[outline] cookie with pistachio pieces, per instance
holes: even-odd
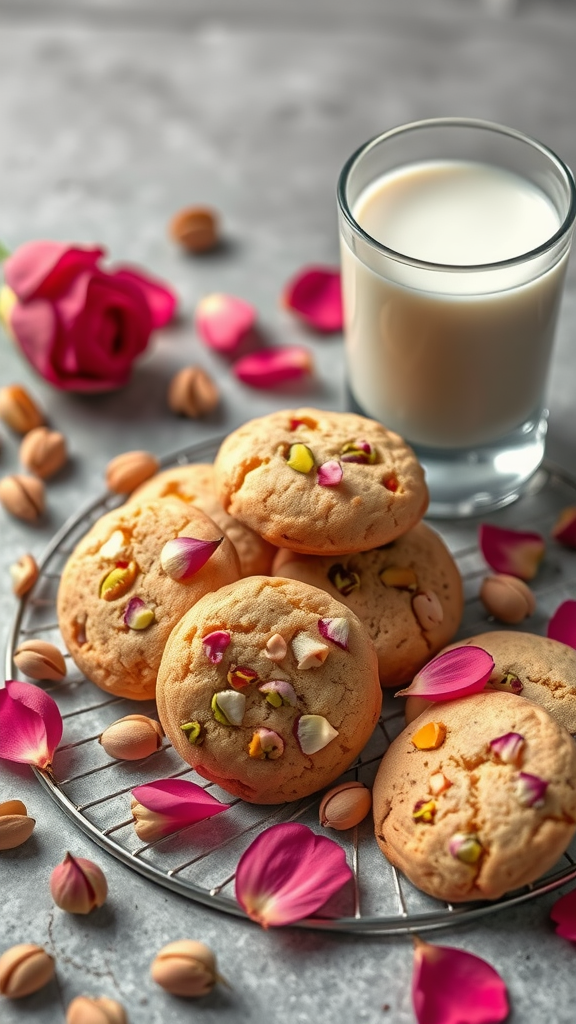
[[[74,661],[87,678],[107,692],[137,700],[149,699],[154,696],[157,673],[165,643],[172,629],[187,610],[205,594],[238,579],[240,574],[235,549],[216,524],[199,509],[175,499],[125,504],[100,518],[78,544],[65,566],[58,592],[58,619],[63,639]]]
[[[433,704],[394,740],[380,764],[373,788],[373,807],[376,839],[384,855],[419,889],[446,902],[494,899],[530,883],[550,869],[566,849],[576,831],[576,746],[568,732],[541,707],[512,693],[485,691],[461,699]]]
[[[367,550],[392,541],[416,524],[427,510],[428,494],[423,471],[412,449],[397,435],[373,420],[351,413],[331,412],[310,408],[277,412],[248,422],[228,436],[221,446],[214,464],[216,492],[225,510],[276,546],[310,554],[348,553]]]
[[[162,726],[177,752],[197,773],[231,793],[253,803],[273,804],[296,800],[327,786],[351,765],[372,734],[381,706],[376,653],[365,628],[350,610],[320,590],[292,580],[260,576],[247,578],[205,596],[182,618],[167,641],[158,676],[157,705]]]

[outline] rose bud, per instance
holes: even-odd
[[[101,869],[91,861],[85,858],[75,858],[68,852],[63,862],[54,869],[50,878],[50,889],[55,903],[66,912],[80,914],[87,914],[94,909],[103,905],[106,899],[108,890],[106,879]]]
[[[161,725],[157,722],[143,715],[133,713],[109,725],[101,735],[99,741],[108,755],[119,760],[137,760],[146,757],[160,749],[164,735]]]
[[[512,624],[517,624],[535,612],[536,600],[533,593],[524,581],[514,576],[500,574],[495,576],[485,578],[481,586],[480,595],[481,600],[488,613],[503,623]]]
[[[363,783],[352,781],[335,787],[326,793],[321,802],[319,810],[319,818],[321,826],[335,829],[339,831],[349,829],[360,823],[369,813],[372,803],[372,793]]]
[[[13,999],[29,995],[37,991],[49,982],[54,975],[55,966],[54,959],[40,946],[33,944],[18,944],[6,950],[0,957],[0,994]]]
[[[66,1014],[66,1024],[128,1024],[128,1018],[124,1007],[115,1000],[104,997],[79,996],[69,1004]]]
[[[0,803],[0,850],[6,850],[15,848],[23,844],[31,835],[35,825],[35,819],[28,816],[26,806],[19,800],[11,800]]]
[[[151,974],[154,981],[171,994],[180,996],[199,997],[208,994],[217,982],[222,980],[217,972],[216,957],[210,948],[201,942],[189,940],[180,940],[164,946],[157,955],[151,965]]]

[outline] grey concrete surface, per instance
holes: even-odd
[[[340,339],[312,338],[279,308],[278,295],[289,275],[305,262],[338,260],[334,191],[339,168],[352,149],[383,128],[421,117],[459,113],[507,123],[539,137],[575,167],[576,12],[573,3],[392,0],[281,5],[277,3],[110,0],[0,0],[0,236],[10,248],[38,236],[106,243],[112,260],[131,260],[172,281],[181,296],[180,322],[160,333],[124,391],[88,399],[59,393],[37,379],[2,334],[0,341],[0,383],[26,383],[69,440],[73,461],[48,487],[48,514],[40,525],[29,528],[0,512],[0,606],[3,641],[15,609],[7,567],[21,551],[40,552],[59,524],[88,497],[100,493],[106,461],[120,451],[143,446],[161,454],[229,430],[246,418],[302,399],[326,407],[343,408],[345,383]],[[0,1005],[1,1024],[60,1022],[69,999],[82,992],[115,996],[127,1004],[132,1024],[195,1020],[290,1024],[411,1022],[409,939],[339,938],[288,930],[266,933],[157,889],[92,846],[47,799],[26,769],[0,766],[0,799],[22,797],[38,822],[33,838],[20,850],[0,854],[0,949],[22,940],[44,943],[58,955],[58,982],[29,1000]],[[437,936],[437,940],[473,951],[491,961],[509,985],[514,1023],[573,1021],[573,948],[555,935],[547,917],[554,895],[519,908]],[[243,295],[259,307],[263,329],[279,342],[301,341],[313,350],[318,374],[307,388],[259,394],[233,382],[227,364],[198,344],[190,319],[197,298],[214,289]],[[148,964],[162,943],[186,935],[212,944],[231,986],[192,1006],[163,994],[148,979]],[[550,382],[550,456],[576,471],[576,266],[572,260]],[[110,882],[107,907],[83,921],[53,908],[47,885],[48,874],[67,848],[102,863]],[[183,204],[209,202],[222,211],[227,244],[220,252],[200,260],[181,257],[165,237],[166,220]],[[175,370],[194,361],[203,364],[220,380],[223,408],[202,424],[175,419],[166,410],[166,384]],[[18,442],[2,427],[1,474],[18,467]]]

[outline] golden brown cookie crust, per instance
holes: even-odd
[[[169,638],[158,675],[157,700],[159,715],[166,732],[178,753],[202,775],[234,794],[254,803],[279,803],[304,797],[328,784],[351,764],[371,735],[382,706],[375,651],[360,621],[343,606],[319,590],[291,580],[252,577],[207,596],[185,615]],[[231,689],[226,674],[238,665],[254,669],[259,678],[246,689],[246,706],[241,726],[228,726],[216,720],[211,707],[214,694]],[[300,715],[322,715],[339,734],[314,754],[303,754],[293,730]],[[329,649],[321,666],[299,670],[290,642],[303,632]],[[247,752],[255,731],[262,727],[274,731],[285,744],[283,753],[277,760],[259,760]],[[269,680],[290,681],[296,694],[297,706],[271,706],[257,687]],[[319,635],[318,619],[345,617],[349,625],[348,651]],[[219,665],[210,662],[201,639],[214,631],[227,631],[231,638]],[[287,643],[286,657],[276,663],[265,656],[266,644],[278,633]],[[191,745],[180,726],[195,720],[202,728],[202,745]]]
[[[132,493],[129,500],[138,502],[166,497],[176,497],[199,508],[215,522],[234,545],[239,559],[241,576],[260,575],[270,575],[272,562],[276,549],[248,527],[231,516],[224,510],[215,493],[213,468],[211,464],[192,463],[182,466],[176,466],[157,474]]]
[[[215,484],[217,494],[225,509],[276,546],[311,554],[327,554],[367,550],[395,539],[416,524],[427,510],[428,496],[423,471],[413,452],[401,438],[374,421],[351,413],[328,412],[311,408],[280,411],[249,422],[225,438],[215,461]],[[367,441],[376,457],[374,465],[342,462],[343,478],[337,486],[320,486],[317,482],[317,468],[331,460],[340,461],[343,445],[361,440]],[[314,456],[315,466],[309,473],[298,472],[286,463],[290,446],[297,443],[307,446]]]
[[[156,675],[166,641],[173,627],[187,610],[206,593],[239,578],[238,561],[232,543],[225,538],[203,567],[189,579],[177,581],[167,576],[160,563],[160,554],[165,543],[176,537],[193,537],[203,540],[215,540],[223,536],[220,528],[196,507],[173,499],[124,505],[100,518],[76,547],[65,567],[58,592],[58,618],[63,639],[76,664],[86,676],[107,692],[139,700],[154,697]],[[100,598],[100,583],[119,561],[125,564],[137,563],[138,572],[131,586],[120,596],[110,601]],[[132,597],[138,597],[154,610],[154,620],[145,630],[130,629],[123,620],[127,605]],[[114,534],[121,535],[115,553],[101,550]]]
[[[349,556],[311,556],[280,550],[273,564],[274,574],[296,579],[324,590],[352,610],[365,625],[377,651],[381,686],[394,687],[410,681],[416,672],[454,636],[460,623],[463,607],[463,593],[460,573],[450,553],[440,537],[423,522],[389,545]],[[413,600],[420,594],[434,594],[439,600],[441,611],[430,619],[421,614],[421,622],[418,616],[418,602]],[[354,582],[351,572],[358,577],[359,585],[347,594],[341,592],[337,587],[339,565],[344,568],[341,587]],[[396,569],[411,570],[414,582],[410,575],[396,573]]]
[[[503,690],[518,693],[540,705],[573,735],[576,734],[576,650],[555,640],[534,634],[508,630],[482,633],[461,641],[448,647],[468,645],[477,646],[487,651],[495,661],[494,669],[487,684],[490,689]],[[430,703],[422,698],[408,697],[406,704],[406,721],[413,721]]]
[[[451,902],[495,898],[531,882],[551,868],[568,845],[576,829],[576,746],[568,733],[540,707],[511,693],[485,692],[455,701],[436,703],[416,719],[395,740],[383,758],[372,790],[376,839],[384,855],[418,887],[433,896]],[[517,793],[519,771],[542,778],[549,783],[542,807],[522,805]],[[518,764],[503,763],[491,752],[490,741],[510,732],[519,733],[526,742]],[[417,801],[432,799],[430,777],[441,772],[452,783],[436,798],[436,812],[432,824],[414,820],[413,814]],[[451,854],[448,845],[456,834],[476,834],[483,851],[476,864],[464,863]],[[438,750],[417,750],[410,740],[427,722],[443,723],[447,736]]]

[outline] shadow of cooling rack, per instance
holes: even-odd
[[[156,718],[155,702],[136,702],[106,695],[83,677],[66,654],[70,669],[65,681],[43,686],[58,703],[64,722],[64,737],[54,759],[55,780],[40,771],[36,773],[47,793],[88,836],[131,869],[181,895],[236,916],[246,916],[234,898],[235,867],[242,852],[263,829],[278,822],[300,821],[320,833],[318,818],[319,795],[282,806],[253,806],[230,796],[214,784],[202,782],[204,788],[231,806],[229,811],[154,842],[143,844],[133,832],[129,792],[137,785],[160,778],[185,778],[193,774],[165,740],[160,750],[140,762],[111,760],[98,742],[99,735],[113,720],[136,711]],[[576,841],[553,870],[533,884],[494,902],[450,905],[422,894],[385,860],[376,844],[369,820],[346,833],[331,833],[331,838],[342,845],[353,872],[353,884],[323,909],[323,915],[299,923],[298,927],[352,933],[395,934],[445,927],[524,902],[576,878]],[[16,678],[12,656],[16,646],[26,638],[39,636],[63,648],[55,606],[59,578],[70,552],[96,519],[120,503],[117,496],[107,494],[85,507],[58,531],[41,560],[39,581],[19,605],[7,650],[7,677]],[[549,465],[538,474],[528,492],[515,504],[486,518],[501,525],[536,530],[547,537],[560,509],[576,502],[576,482]],[[466,603],[459,639],[502,626],[489,620],[478,598],[479,582],[487,570],[476,544],[477,521],[435,521],[463,573]],[[530,624],[531,631],[545,634],[546,622],[561,600],[576,596],[576,553],[552,546],[534,586],[539,608]],[[385,697],[382,715],[371,739],[356,762],[341,776],[342,780],[356,779],[371,785],[382,754],[403,726],[403,710],[388,692]],[[163,467],[212,460],[219,445],[214,441],[190,447],[163,460]]]

